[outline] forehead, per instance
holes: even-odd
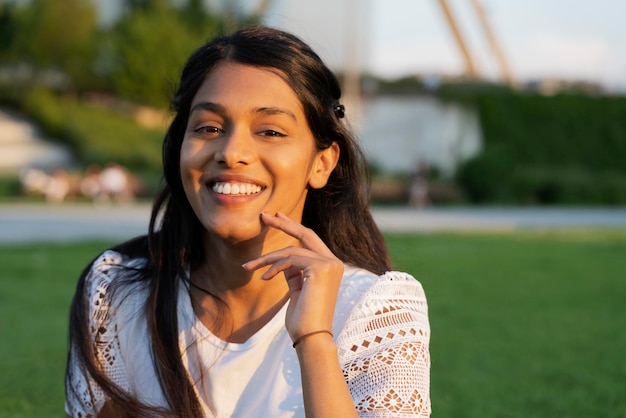
[[[302,111],[302,104],[294,91],[286,80],[287,76],[278,70],[271,68],[259,67],[229,62],[219,64],[209,72],[193,99],[192,105],[204,101],[217,101],[221,104],[243,107],[276,106],[288,107]]]

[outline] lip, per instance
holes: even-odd
[[[253,199],[257,197],[268,187],[263,183],[250,177],[242,175],[235,175],[224,174],[207,178],[204,182],[205,186],[214,198],[215,198],[222,202],[235,202]],[[249,194],[236,194],[234,195],[217,193],[213,190],[213,186],[217,183],[228,183],[249,184],[255,186],[260,187],[260,192]]]

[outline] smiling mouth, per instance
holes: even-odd
[[[247,183],[216,182],[211,186],[211,190],[217,194],[230,195],[253,195],[259,193],[263,188],[258,185]]]

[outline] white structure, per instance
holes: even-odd
[[[62,146],[45,140],[31,123],[5,111],[0,110],[0,172],[9,173],[17,173],[28,167],[51,168],[58,166],[66,167],[74,161],[68,149]]]
[[[449,175],[453,174],[458,164],[479,153],[482,148],[482,133],[478,116],[474,109],[454,103],[446,103],[433,96],[376,96],[364,102],[361,116],[355,126],[368,161],[386,172],[395,173],[408,173],[414,170],[418,162],[426,162],[429,166],[438,168],[442,174]],[[346,109],[349,119],[351,109]]]

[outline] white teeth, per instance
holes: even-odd
[[[259,193],[262,189],[261,186],[256,185],[247,183],[235,183],[217,182],[212,186],[212,190],[218,194],[233,195],[247,195]]]

